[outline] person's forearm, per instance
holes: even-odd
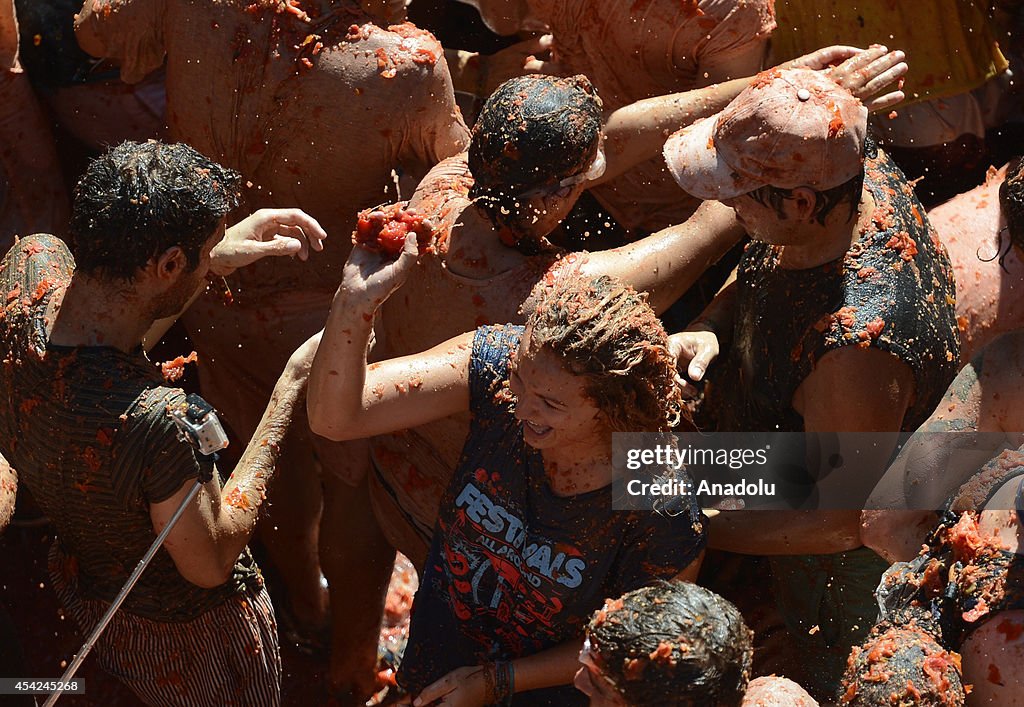
[[[690,91],[645,99],[620,108],[609,115],[604,130],[607,167],[604,176],[593,184],[611,180],[635,166],[659,155],[668,136],[677,130],[703,118],[719,112],[750,83],[751,78],[742,78]]]
[[[320,345],[311,370],[307,406],[311,429],[317,434],[332,439],[342,439],[345,428],[353,423],[362,409],[367,363],[367,352],[377,307],[373,303],[352,295],[342,286],[335,295]]]
[[[578,659],[583,640],[571,640],[533,655],[514,660],[513,665],[515,672],[515,692],[519,692],[571,684],[580,664]]]
[[[282,443],[297,406],[302,403],[306,380],[305,372],[295,370],[289,365],[276,384],[265,412],[253,436],[230,477],[224,485],[220,497],[220,511],[223,515],[221,542],[217,544],[222,563],[233,564],[248,542],[256,523],[260,506],[265,499],[267,487],[275,471]]]
[[[589,254],[580,271],[593,276],[605,274],[617,277],[639,291],[647,291],[651,308],[659,315],[681,297],[710,266],[717,262],[744,234],[743,228],[734,222],[724,229],[710,226],[702,217],[703,205],[692,218],[682,224],[665,229],[634,243],[613,250]]]
[[[691,323],[690,328],[699,325],[714,332],[723,346],[731,339],[734,325],[737,293],[736,276],[736,271],[734,270],[713,299],[695,320]]]
[[[860,511],[776,511],[744,510],[740,511],[721,511],[712,520],[708,546],[714,549],[743,554],[762,555],[829,554],[860,548]]]

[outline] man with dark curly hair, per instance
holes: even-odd
[[[818,704],[794,681],[772,676],[750,681],[753,650],[752,635],[735,605],[716,594],[695,584],[683,582],[658,582],[606,601],[604,607],[591,617],[574,685],[589,697],[591,707],[702,707],[709,704],[718,707],[813,707]]]
[[[175,414],[199,402],[170,383],[180,376],[181,360],[163,367],[167,385],[144,353],[143,341],[154,342],[204,285],[207,273],[223,274],[269,255],[307,256],[310,248],[320,251],[325,234],[313,218],[298,210],[264,210],[225,230],[225,217],[237,204],[238,173],[210,161],[185,144],[124,143],[93,161],[77,185],[71,219],[72,250],[54,235],[38,234],[20,240],[3,261],[0,278],[7,297],[0,328],[6,356],[0,369],[0,451],[19,472],[23,483],[55,526],[57,537],[50,554],[51,579],[57,595],[84,632],[91,632],[157,534],[184,503],[198,478],[205,480],[96,646],[99,662],[149,705],[278,704],[280,663],[274,614],[259,571],[246,547],[276,463],[282,435],[303,392],[314,345],[296,352],[279,380],[260,427],[230,478],[219,476],[209,449],[191,443],[175,421]],[[218,660],[211,663],[209,647],[219,646]]]

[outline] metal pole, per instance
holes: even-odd
[[[139,562],[121,590],[97,625],[89,636],[60,679],[60,683],[65,683],[71,679],[94,646],[105,629],[157,552],[163,544],[168,535],[203,485],[202,481],[196,481],[169,521],[161,531],[147,552]],[[43,707],[52,707],[63,693],[63,689],[58,689],[49,696]]]

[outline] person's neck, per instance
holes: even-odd
[[[463,211],[460,220],[462,224],[452,228],[444,263],[450,271],[458,275],[475,279],[486,279],[497,276],[522,264],[526,257],[518,251],[503,244],[494,226],[475,205],[470,205]]]
[[[827,218],[824,226],[813,225],[804,229],[804,236],[796,243],[784,245],[779,262],[784,269],[801,270],[814,268],[836,260],[844,256],[851,247],[870,227],[875,204],[869,190],[864,188],[856,212],[847,218],[847,206],[839,204]]]
[[[611,459],[612,450],[609,433],[607,441],[543,450],[542,456],[549,486],[556,496],[573,496],[606,487],[613,481],[613,473]]]
[[[129,353],[138,347],[153,320],[140,304],[140,296],[127,285],[107,283],[75,273],[55,311],[48,342],[58,346],[109,346]]]

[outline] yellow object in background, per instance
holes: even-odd
[[[904,105],[924,100],[940,98],[970,91],[1004,71],[1008,65],[989,26],[985,8],[973,0],[775,0],[777,27],[771,38],[773,62],[778,63],[829,45],[846,44],[865,48],[872,44],[882,44],[891,49],[901,49],[906,53],[909,69],[903,89],[907,97]]]

